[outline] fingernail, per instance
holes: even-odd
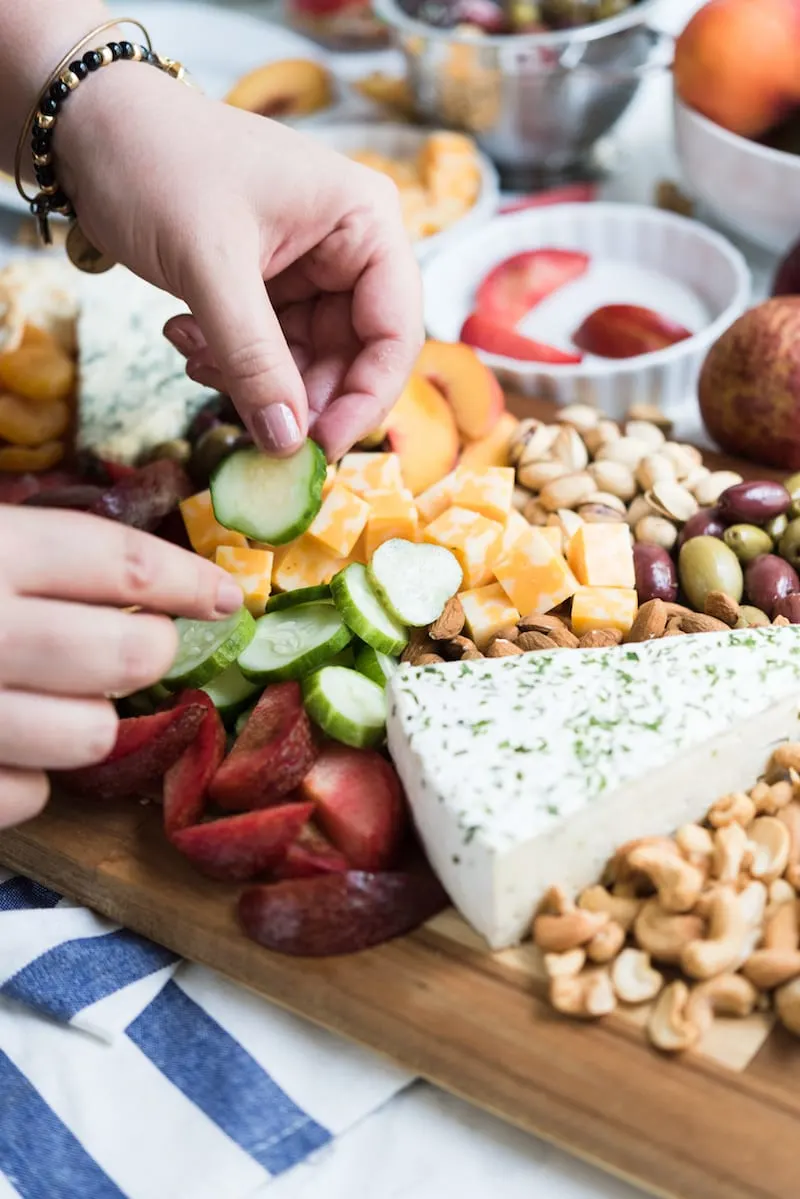
[[[285,452],[297,446],[302,438],[297,420],[291,409],[285,404],[279,403],[269,405],[256,411],[251,418],[251,432],[258,445],[267,452]]]
[[[228,615],[240,609],[243,603],[243,594],[241,589],[230,577],[221,581],[218,588],[215,607],[216,613],[220,615]]]
[[[195,331],[191,331],[180,325],[166,328],[164,332],[167,339],[180,353],[187,357],[203,348],[205,344],[202,339]]]

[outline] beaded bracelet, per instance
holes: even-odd
[[[52,141],[59,113],[72,92],[93,72],[118,60],[141,61],[154,66],[178,80],[187,81],[186,72],[180,63],[153,52],[148,31],[136,20],[118,19],[106,23],[86,35],[59,63],[23,127],[15,158],[15,179],[18,191],[29,204],[32,215],[36,218],[40,239],[46,246],[52,242],[49,220],[51,214],[56,213],[69,218],[71,223],[66,242],[68,256],[75,266],[90,273],[101,273],[114,265],[114,261],[91,244],[79,225],[71,202],[58,183],[52,148]],[[146,44],[140,45],[127,41],[113,41],[75,57],[93,37],[120,24],[132,24],[140,30]],[[21,177],[21,164],[27,131],[31,129],[31,147],[34,175],[39,189],[34,196],[25,191]]]

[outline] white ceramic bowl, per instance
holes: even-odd
[[[390,157],[411,158],[416,155],[432,131],[398,124],[374,124],[364,123],[317,126],[304,130],[311,136],[323,141],[333,149],[345,154],[370,151]],[[498,176],[493,164],[480,152],[478,158],[482,182],[476,203],[462,218],[445,230],[416,242],[415,247],[418,259],[423,262],[465,235],[469,237],[496,214],[500,197]]]
[[[784,254],[800,236],[800,157],[764,146],[729,132],[701,115],[676,98],[673,106],[676,147],[685,178],[691,192],[702,201],[721,223],[775,254]]]
[[[587,274],[544,299],[521,323],[519,331],[564,350],[573,349],[571,336],[590,312],[605,304],[624,303],[647,306],[691,329],[694,336],[662,351],[631,359],[613,360],[586,354],[581,364],[557,366],[515,360],[481,351],[481,356],[507,386],[523,394],[545,397],[562,404],[578,402],[596,405],[614,419],[621,419],[633,403],[656,403],[675,420],[689,415],[695,409],[697,376],[708,348],[747,306],[752,281],[744,258],[726,239],[694,221],[650,207],[610,203],[562,205],[497,217],[483,228],[457,240],[429,262],[424,269],[426,327],[431,338],[456,342],[465,317],[472,311],[476,288],[491,268],[517,252],[548,247],[584,251],[592,260]]]

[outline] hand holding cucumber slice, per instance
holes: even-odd
[[[407,644],[408,638],[405,628],[389,614],[376,596],[368,578],[366,568],[358,563],[352,563],[332,579],[331,588],[335,604],[347,624],[360,639],[374,649],[389,655],[401,653]]]
[[[272,458],[255,449],[246,449],[235,452],[221,463],[211,478],[210,490],[214,516],[225,528],[236,531],[254,540],[272,545],[283,545],[297,538],[311,525],[321,506],[323,485],[328,471],[324,453],[315,442],[308,440],[292,457],[283,459]]]
[[[239,668],[246,679],[263,684],[282,680],[299,679],[326,663],[348,645],[353,635],[334,605],[323,602],[302,605],[265,614],[256,623],[254,637],[238,659]]]
[[[326,666],[312,674],[303,682],[303,698],[308,715],[328,736],[347,745],[357,748],[373,746],[383,739],[386,722],[386,700],[383,688],[355,670],[337,666]]]
[[[398,621],[412,627],[423,627],[435,621],[441,614],[447,601],[459,590],[463,576],[461,568],[455,556],[446,548],[430,544],[417,544],[401,539],[391,539],[380,546],[375,552],[367,569],[368,577],[376,594],[387,611]]]
[[[173,691],[185,688],[199,688],[222,673],[246,647],[255,633],[255,621],[246,608],[242,608],[223,621],[203,621],[178,618],[175,622],[179,637],[179,647],[174,663],[162,681],[164,685]]]

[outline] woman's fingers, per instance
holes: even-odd
[[[11,768],[0,768],[0,829],[7,828],[36,816],[46,804],[50,792],[49,781],[45,773],[41,771],[28,771]]]
[[[103,760],[110,752],[115,742],[118,720],[114,707],[109,701],[94,699],[77,699],[24,691],[0,690],[0,761],[3,765],[32,770],[70,769],[90,765]]]
[[[0,578],[7,589],[23,595],[66,599],[123,607],[137,605],[151,611],[208,620],[230,614],[242,606],[242,592],[227,573],[206,560],[158,538],[109,520],[76,512],[0,507]]]
[[[0,686],[45,691],[63,695],[92,696],[129,693],[152,685],[161,679],[171,666],[177,649],[177,635],[174,624],[164,617],[128,614],[112,609],[38,599],[13,597],[0,603]]]

